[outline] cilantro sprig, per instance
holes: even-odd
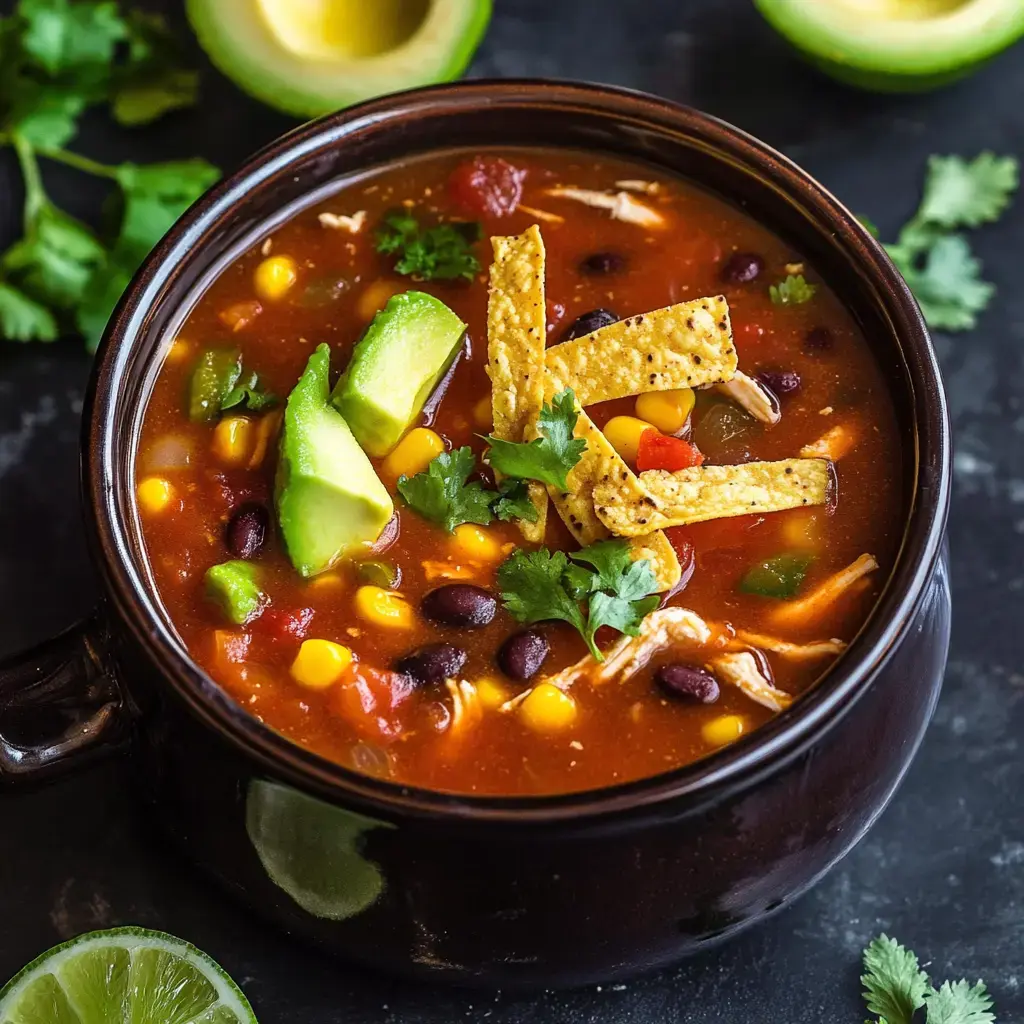
[[[802,274],[793,275],[789,274],[780,284],[774,284],[769,287],[769,293],[772,303],[776,305],[793,305],[806,303],[812,299],[817,289],[817,285],[808,283]]]
[[[901,229],[896,241],[884,247],[912,290],[930,327],[954,332],[972,329],[995,293],[995,286],[981,278],[981,263],[973,254],[967,238],[955,232],[999,220],[1018,186],[1019,166],[1015,157],[1000,157],[985,151],[969,162],[956,155],[930,157],[921,203],[914,217]],[[864,222],[877,238],[879,233],[870,222]]]
[[[924,1024],[994,1024],[996,1019],[992,1011],[992,1001],[983,982],[979,981],[972,986],[965,980],[944,983],[937,989],[933,987],[926,972],[921,969],[916,955],[895,940],[883,934],[872,941],[864,951],[863,959],[864,973],[861,978],[867,1009],[877,1016],[877,1024],[915,1024],[917,1010],[924,1009]]]
[[[498,569],[498,583],[506,609],[519,621],[526,623],[554,620],[566,621],[582,635],[592,655],[599,662],[604,660],[594,636],[602,625],[631,636],[638,635],[641,621],[661,603],[656,593],[656,580],[648,560],[632,561],[627,543],[619,540],[604,540],[569,554],[544,548],[531,552],[517,551]]]
[[[544,403],[538,417],[538,430],[541,436],[527,443],[510,442],[491,436],[485,438],[489,445],[487,460],[489,465],[504,476],[535,480],[566,490],[568,473],[579,461],[587,446],[586,439],[574,437],[574,430],[579,416],[574,392],[570,387],[554,396],[550,404]]]
[[[422,228],[416,217],[404,210],[387,214],[376,230],[376,249],[379,253],[396,256],[394,268],[397,273],[419,280],[460,279],[472,280],[481,270],[481,265],[471,247],[482,237],[480,224],[473,222],[442,223],[430,228]]]
[[[220,174],[201,159],[148,165],[102,163],[65,148],[77,131],[77,119],[90,107],[107,104],[116,120],[125,125],[146,124],[170,110],[196,102],[197,75],[184,67],[174,39],[159,16],[136,12],[122,13],[115,0],[20,0],[14,13],[0,21],[0,147],[10,146],[17,156],[25,186],[22,237],[0,256],[0,336],[17,341],[49,341],[76,327],[93,350],[120,294],[150,249],[182,213]],[[57,162],[111,182],[119,196],[120,216],[117,230],[103,237],[56,206],[46,191],[39,160]]]

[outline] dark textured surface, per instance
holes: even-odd
[[[0,797],[0,974],[6,977],[43,948],[83,929],[131,921],[183,934],[216,956],[246,988],[262,1021],[561,1021],[861,1021],[857,956],[869,936],[886,929],[917,949],[939,977],[949,971],[987,979],[1006,1021],[1024,1017],[1024,777],[1016,740],[1024,725],[1021,621],[1024,610],[1024,303],[1017,252],[1024,235],[1024,202],[997,225],[977,233],[977,248],[1001,293],[974,334],[938,338],[959,445],[951,535],[956,613],[952,654],[944,696],[921,753],[898,796],[864,842],[812,893],[773,921],[728,946],[670,971],[623,985],[516,1001],[404,987],[325,960],[241,913],[191,870],[171,859],[136,817],[117,765],[34,794]],[[953,90],[921,97],[871,97],[827,83],[797,63],[743,0],[648,0],[640,4],[504,0],[472,72],[481,75],[543,75],[591,78],[647,89],[709,110],[764,138],[799,161],[856,210],[867,212],[890,235],[912,208],[929,152],[1019,151],[1024,134],[1024,46]],[[89,362],[74,342],[47,347],[0,347],[0,654],[40,638],[88,610],[95,596],[78,513],[76,469],[78,418]],[[150,159],[200,153],[228,167],[291,123],[249,101],[208,70],[202,109],[130,135],[90,118],[79,145],[96,157]],[[53,193],[86,216],[95,215],[101,195],[78,187],[78,179],[54,173]],[[14,168],[0,159],[0,235],[9,235],[18,214]]]

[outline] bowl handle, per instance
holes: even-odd
[[[95,616],[21,654],[0,660],[0,785],[12,785],[44,780],[76,768],[97,757],[123,748],[128,736],[129,714],[126,700],[112,674],[108,634],[100,618]]]

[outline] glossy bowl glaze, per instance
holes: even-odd
[[[805,173],[760,142],[708,116],[641,94],[567,83],[472,82],[388,97],[304,126],[265,149],[193,207],[154,252],[120,304],[101,348],[87,409],[84,476],[95,553],[109,601],[99,621],[48,649],[53,675],[74,656],[91,671],[90,740],[63,733],[49,746],[0,745],[0,773],[30,778],[90,752],[105,737],[127,738],[141,790],[160,824],[183,850],[251,906],[343,957],[404,974],[481,986],[525,988],[606,980],[669,963],[750,925],[798,896],[853,846],[887,803],[917,748],[939,691],[947,650],[950,608],[943,544],[950,477],[949,427],[935,360],[919,311],[898,273],[852,215]],[[906,531],[898,563],[874,614],[823,683],[767,726],[712,757],[673,772],[611,789],[550,798],[478,799],[420,791],[355,774],[300,748],[249,717],[188,658],[150,583],[132,493],[135,440],[161,353],[197,291],[227,257],[284,208],[367,168],[442,148],[493,146],[570,147],[623,156],[683,176],[739,205],[802,251],[854,312],[888,374],[902,429]]]

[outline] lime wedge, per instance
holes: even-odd
[[[168,934],[132,927],[87,933],[53,948],[26,966],[0,992],[0,1024],[256,1024],[256,1019],[243,993],[218,964],[191,944]]]

